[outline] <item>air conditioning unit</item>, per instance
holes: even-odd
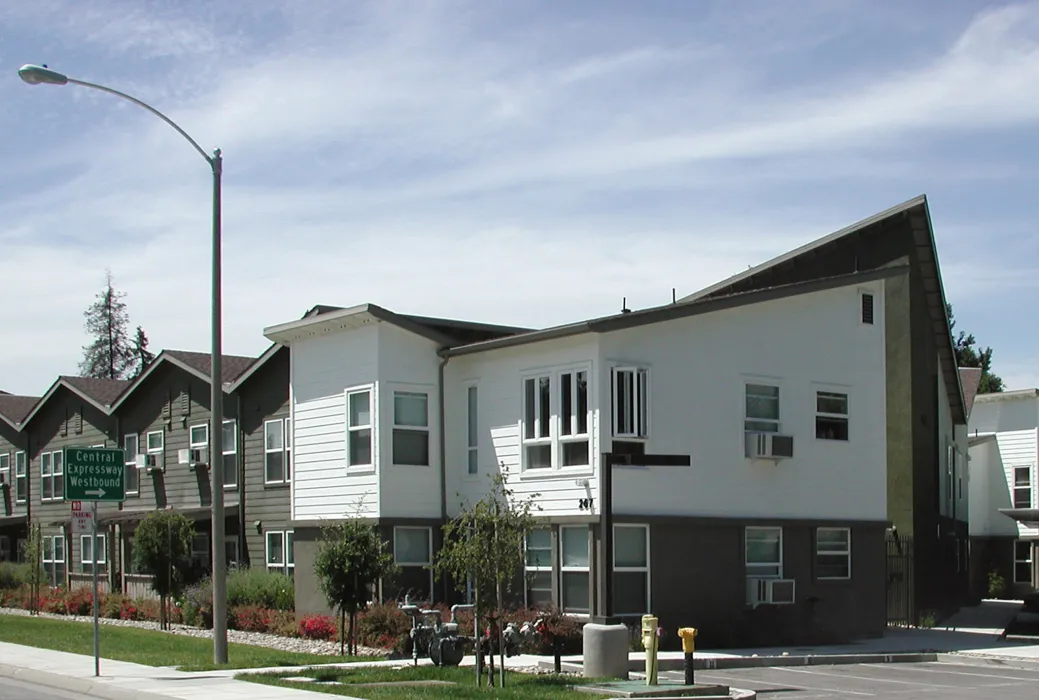
[[[766,459],[776,461],[793,457],[793,435],[784,435],[768,432],[745,432],[745,456],[752,459]]]
[[[185,464],[193,467],[208,464],[208,447],[202,447],[200,448],[184,448],[178,450],[178,464]]]
[[[138,454],[136,457],[136,464],[139,469],[144,469],[149,473],[157,471],[164,471],[163,455],[159,453],[150,453],[148,454]]]
[[[753,607],[764,604],[772,604],[779,605],[795,603],[795,580],[791,579],[765,578],[747,578],[747,603]]]

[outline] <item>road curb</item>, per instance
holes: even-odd
[[[933,652],[844,654],[732,657],[714,657],[694,658],[694,670],[716,670],[786,666],[844,665],[857,664],[900,663],[922,663],[938,661],[938,654]],[[684,670],[684,659],[658,659],[658,671]],[[629,672],[641,672],[646,668],[643,660],[629,660]],[[571,662],[563,662],[561,666],[563,670],[581,673],[582,664]],[[553,669],[553,661],[539,661],[539,667],[546,669]]]
[[[170,700],[170,696],[122,688],[101,681],[77,678],[0,663],[0,677],[8,678],[54,689],[63,690],[106,700]]]

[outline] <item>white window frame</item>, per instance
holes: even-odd
[[[291,476],[289,468],[289,455],[286,425],[287,418],[276,418],[264,420],[264,484],[269,485],[276,485],[287,484],[291,482]],[[282,471],[281,478],[272,479],[268,466],[268,455],[280,454],[282,462]],[[281,434],[281,447],[272,449],[268,447],[268,438],[270,427],[276,425]]]
[[[560,540],[559,547],[559,558],[560,580],[559,602],[560,610],[568,614],[580,617],[590,615],[591,609],[587,611],[572,611],[565,608],[564,596],[566,588],[564,578],[567,573],[583,573],[586,577],[586,586],[591,584],[591,574],[590,565],[592,557],[592,540],[589,528],[585,524],[576,526],[560,526],[559,531]],[[565,545],[565,533],[568,529],[584,532],[588,549],[586,553],[588,564],[582,567],[564,565]],[[589,589],[589,606],[592,606],[591,594]]]
[[[81,573],[92,573],[94,564],[105,568],[107,564],[107,542],[105,533],[99,533],[91,549],[91,557],[87,560],[86,553],[86,545],[91,542],[91,535],[80,535],[80,551]],[[100,558],[96,559],[94,549],[99,542],[101,546],[100,553]]]
[[[137,465],[136,456],[140,454],[140,434],[136,433],[129,433],[123,435],[124,469],[124,481],[126,489],[126,495],[139,495],[140,491],[140,476],[139,469]],[[131,439],[134,441],[134,453],[132,457],[126,457],[127,447],[127,441]],[[136,488],[132,488],[128,478],[132,472],[136,480]]]
[[[11,453],[7,452],[8,453],[0,453],[0,485],[5,485],[9,488],[13,488],[12,475],[12,463],[13,459]]]
[[[223,476],[223,488],[226,490],[234,490],[238,489],[239,471],[238,448],[238,436],[237,421],[234,419],[226,419],[222,421],[222,444],[221,465]],[[234,468],[229,470],[226,463],[229,456],[234,456]],[[227,441],[226,429],[228,425],[232,426],[231,434],[233,440]],[[229,473],[234,478],[232,480],[228,478]]]
[[[543,472],[552,469],[555,464],[553,453],[552,401],[553,389],[552,372],[547,370],[522,375],[521,380],[521,417],[520,422],[522,459],[523,471]],[[548,465],[532,466],[528,451],[533,448],[542,449],[547,446],[549,456]],[[541,390],[541,381],[548,379],[548,415],[543,415],[546,408],[543,404]],[[533,383],[533,406],[528,406],[528,397],[527,386]],[[528,428],[532,434],[528,436]],[[528,413],[532,416],[528,420]]]
[[[553,591],[552,580],[554,576],[552,551],[552,539],[553,531],[551,527],[536,527],[533,531],[543,532],[547,533],[549,538],[549,543],[547,553],[547,558],[544,562],[539,559],[537,564],[531,564],[526,556],[530,548],[529,535],[524,539],[524,570],[525,576],[524,587],[524,602],[527,607],[533,605],[529,594],[532,589],[528,581],[526,575],[549,572],[549,595],[550,603],[555,604]]]
[[[348,473],[362,473],[375,471],[378,454],[378,436],[377,425],[378,405],[376,387],[373,383],[349,388],[344,391],[344,403],[346,434],[344,462]],[[351,448],[355,434],[368,430],[369,452],[370,459],[368,463],[350,464]],[[352,425],[350,399],[354,394],[367,394],[369,403],[368,414],[368,422],[364,424]]]
[[[164,468],[165,464],[165,433],[162,429],[157,431],[148,431],[145,435],[145,455],[157,455],[156,464],[157,468]],[[160,445],[152,449],[150,437],[154,435],[160,436]]]
[[[393,529],[393,554],[394,562],[398,567],[417,568],[427,568],[429,580],[429,588],[431,597],[435,597],[434,593],[433,564],[433,531],[432,527],[424,526],[395,526]],[[398,553],[400,548],[397,545],[397,533],[406,530],[422,530],[426,532],[427,536],[427,545],[429,556],[425,562],[403,562],[398,559]]]
[[[1032,540],[1019,540],[1014,540],[1014,583],[1032,585],[1033,581],[1033,569],[1034,571],[1033,558],[1034,546]],[[1029,573],[1028,579],[1023,580],[1018,577],[1018,565],[1027,565]],[[1018,551],[1020,546],[1027,546],[1027,558],[1020,558]]]
[[[60,582],[51,573],[48,582],[52,585],[64,585],[68,578],[67,560],[66,541],[64,535],[47,535],[42,538],[43,539],[41,556],[45,575],[48,575],[46,569],[46,564],[51,564],[55,570],[60,563],[64,574]],[[61,558],[59,559],[56,554],[58,542],[60,542]]]
[[[60,502],[64,500],[64,483],[63,478],[64,474],[63,455],[63,450],[53,450],[41,453],[41,502]],[[51,487],[51,496],[46,498],[43,497],[44,492],[43,485],[44,480],[49,480]],[[60,483],[62,491],[60,496],[55,496],[58,492],[57,487]],[[48,465],[45,471],[44,464]]]
[[[558,422],[558,444],[555,459],[560,469],[590,469],[592,459],[591,440],[591,427],[592,419],[590,370],[582,368],[560,370],[556,375],[556,399],[559,407],[554,411]],[[568,465],[564,464],[565,445],[579,443],[587,444],[587,462]],[[578,396],[579,378],[584,375],[585,391],[584,430],[580,431],[580,417]],[[569,426],[564,424],[563,403],[564,377],[570,384],[570,414]]]
[[[572,475],[590,473],[594,461],[593,438],[593,427],[595,399],[593,365],[590,361],[564,365],[533,369],[520,374],[520,418],[518,425],[521,441],[521,477],[533,478],[550,473],[559,473]],[[585,374],[587,397],[585,415],[585,432],[564,435],[562,425],[562,378],[569,375],[572,387],[576,388],[578,374]],[[588,463],[563,466],[564,444],[588,442]],[[533,467],[529,456],[532,447],[542,450],[548,447],[548,465]],[[548,415],[544,415],[539,381],[548,378]],[[534,403],[531,420],[528,420],[528,382],[534,382]],[[571,416],[571,431],[577,431],[578,426],[576,393],[572,392],[573,412]],[[533,433],[533,437],[528,436],[528,428]]]
[[[264,533],[265,562],[267,570],[276,570],[287,575],[292,575],[294,571],[294,529],[286,530],[269,530]],[[271,546],[272,538],[281,541],[281,562],[271,561]]]
[[[820,557],[845,557],[847,562],[847,575],[841,576],[830,576],[816,575],[817,580],[848,580],[852,578],[852,533],[849,527],[817,527],[815,541],[815,557],[814,562],[816,572],[821,568]],[[843,549],[821,550],[821,539],[819,535],[825,532],[842,532],[845,536],[846,544]]]
[[[466,477],[477,477],[479,473],[479,433],[480,429],[479,412],[479,386],[475,383],[467,383],[465,387],[467,445],[466,450]]]
[[[743,382],[742,411],[745,432],[755,433],[760,432],[767,432],[777,434],[781,432],[782,418],[782,387],[776,379],[761,377],[763,378],[745,378]],[[769,399],[774,398],[756,390],[752,391],[752,387],[765,387],[776,390],[777,419],[753,417],[749,415],[748,406],[748,398],[755,397]],[[774,431],[768,428],[774,426]]]
[[[645,366],[631,365],[619,365],[611,367],[610,382],[612,438],[624,440],[648,440],[650,435],[650,397],[651,385],[650,368]],[[634,407],[634,413],[630,418],[630,425],[621,426],[618,411],[618,381],[623,375],[631,377],[625,383],[633,400],[629,408]]]
[[[189,448],[196,449],[208,448],[210,446],[209,433],[209,422],[199,423],[194,424],[189,427]],[[200,429],[204,431],[204,437],[200,440],[196,439],[195,432]]]
[[[744,534],[744,563],[747,578],[771,578],[782,579],[784,566],[784,535],[782,526],[746,526]],[[753,532],[766,532],[779,531],[779,557],[778,562],[750,562],[748,557],[749,553],[748,543],[750,539],[749,535]],[[777,573],[762,573],[762,569],[775,568]]]
[[[624,616],[640,616],[652,610],[651,568],[651,552],[650,529],[648,524],[625,523],[614,525],[613,550],[613,573],[644,573],[646,584],[645,610],[640,613],[625,613]],[[644,533],[646,557],[645,565],[640,567],[617,565],[617,539],[616,532],[621,529],[641,529]],[[611,579],[610,585],[616,587]]]
[[[430,393],[425,389],[400,387],[392,390],[392,429],[390,449],[391,453],[391,461],[394,466],[407,467],[428,467],[432,465],[432,436],[430,428]],[[426,464],[397,462],[395,449],[392,441],[398,431],[424,434],[426,442]],[[396,401],[399,396],[413,398],[422,397],[425,402],[425,425],[416,425],[398,423],[396,413]]]
[[[14,493],[13,498],[15,504],[25,504],[28,499],[28,482],[29,478],[28,459],[27,451],[15,451],[13,466],[14,470]],[[19,491],[23,492],[20,499],[19,496]]]
[[[1024,466],[1012,466],[1012,481],[1011,485],[1012,491],[1012,504],[1014,508],[1022,508],[1027,509],[1032,508],[1034,503],[1033,484],[1033,472],[1034,470],[1032,465]],[[1027,483],[1023,485],[1018,485],[1018,472],[1023,469],[1027,476]],[[1027,495],[1027,503],[1024,505],[1018,505],[1018,496],[1019,492],[1025,492]]]
[[[814,387],[814,399],[815,435],[816,439],[828,442],[850,442],[850,395],[846,388],[826,388]],[[844,421],[846,438],[834,437],[824,437],[819,435],[819,420]],[[819,404],[823,399],[844,401],[844,413],[837,413],[822,411]]]

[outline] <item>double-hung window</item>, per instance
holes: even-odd
[[[479,429],[478,406],[478,387],[474,385],[469,385],[466,392],[467,408],[467,475],[478,475],[479,467]]]
[[[409,594],[413,600],[432,601],[433,580],[432,563],[432,529],[428,527],[402,527],[394,527],[394,560],[399,569],[399,598]]]
[[[265,538],[266,544],[266,565],[269,570],[275,570],[290,576],[294,575],[294,530],[268,531]]]
[[[209,442],[209,423],[201,423],[193,425],[189,428],[189,447],[192,451],[199,450],[206,450],[210,447]],[[212,464],[212,456],[206,456],[201,461],[207,464]]]
[[[41,453],[41,501],[58,501],[63,500],[64,493],[63,464],[63,452],[61,450]]]
[[[290,456],[288,448],[289,441],[287,433],[288,419],[273,419],[264,422],[265,483],[270,484],[288,483],[291,479],[289,466]]]
[[[849,528],[837,527],[818,527],[816,533],[815,574],[818,579],[847,579],[851,577],[851,532]]]
[[[825,391],[817,391],[816,396],[816,439],[848,441],[849,437],[849,428],[848,395],[844,393]]]
[[[613,434],[614,438],[638,440],[648,438],[649,430],[648,370],[644,368],[616,367],[612,369],[611,387]]]
[[[346,391],[347,415],[347,468],[366,469],[374,466],[373,455],[373,442],[372,438],[373,430],[373,394],[370,388]]]
[[[649,560],[649,527],[645,525],[624,525],[614,525],[614,558],[613,563],[614,607],[617,615],[641,615],[650,611]]]
[[[528,607],[549,607],[553,604],[552,581],[552,551],[551,530],[538,528],[530,531],[527,536],[525,545],[525,561],[526,599]]]
[[[1019,540],[1014,542],[1014,583],[1033,585],[1033,541],[1023,540]]]
[[[561,594],[561,607],[564,613],[588,614],[590,610],[589,574],[590,570],[590,529],[586,526],[567,526],[560,528],[561,546],[560,556]]]
[[[1013,508],[1027,509],[1032,507],[1032,466],[1013,467],[1014,484],[1013,485]]]
[[[26,502],[28,498],[28,482],[27,453],[24,451],[15,452],[14,461],[14,499],[16,504],[21,504]]]
[[[124,461],[124,471],[125,489],[127,495],[138,495],[140,491],[140,477],[136,459],[139,453],[139,436],[136,434],[126,434],[123,439]]]
[[[104,571],[106,560],[106,539],[104,534],[98,534],[93,547],[92,543],[92,539],[90,535],[82,535],[80,539],[80,545],[81,573],[92,573],[95,565],[99,567],[98,571]]]
[[[429,425],[428,396],[425,392],[405,391],[395,391],[393,407],[392,461],[394,465],[415,466],[430,466],[429,448],[430,438]]]
[[[774,385],[748,383],[745,388],[745,430],[751,432],[779,432],[780,410],[780,402],[779,387]]]
[[[60,536],[46,536],[42,538],[42,557],[44,570],[48,583],[53,587],[65,585],[66,572],[65,538]]]
[[[11,488],[12,484],[11,479],[11,453],[0,453],[0,487],[4,487]]]
[[[148,432],[146,436],[146,453],[150,462],[150,465],[159,468],[164,468],[164,434],[162,430],[156,431]]]
[[[563,372],[560,376],[560,436],[561,462],[563,467],[578,466],[586,466],[590,464],[590,438],[588,424],[588,371]]]
[[[223,420],[222,427],[222,448],[221,461],[223,472],[223,484],[225,488],[231,489],[238,488],[238,434],[236,420]],[[288,473],[288,459],[286,459],[286,473]]]
[[[526,469],[546,469],[552,467],[551,404],[551,374],[524,378],[523,440],[524,462]]]
[[[745,562],[746,574],[748,578],[782,578],[783,568],[782,543],[782,527],[768,527],[752,526],[745,529]]]

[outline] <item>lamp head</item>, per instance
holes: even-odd
[[[31,85],[41,84],[64,85],[68,83],[68,76],[48,68],[45,64],[41,66],[32,64],[26,64],[19,69],[18,73],[22,80]]]

